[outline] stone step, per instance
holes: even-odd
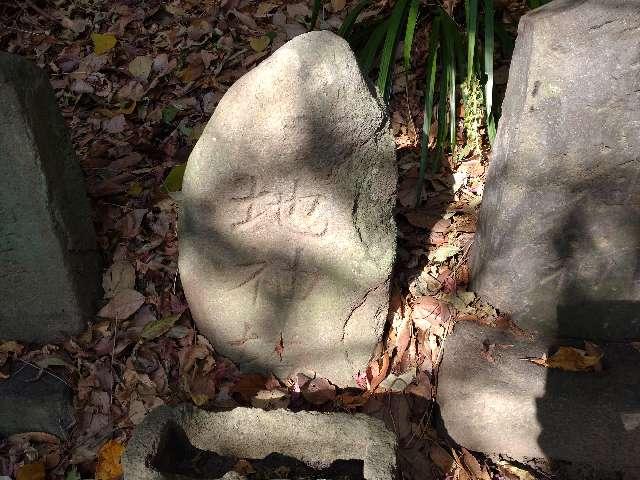
[[[443,361],[440,368],[437,400],[439,404],[444,429],[454,441],[472,450],[488,453],[500,453],[521,460],[534,456],[594,465],[615,470],[633,468],[640,474],[640,370],[640,352],[630,344],[614,343],[599,345],[604,351],[603,370],[599,372],[572,372],[542,367],[527,360],[553,352],[559,342],[555,340],[517,337],[500,330],[468,322],[457,323],[454,332],[445,340]]]

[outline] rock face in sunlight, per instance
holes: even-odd
[[[295,38],[238,81],[224,96],[188,160],[183,186],[184,199],[180,229],[180,274],[191,311],[200,330],[212,340],[217,350],[238,363],[243,370],[272,371],[282,378],[297,371],[311,370],[339,385],[354,385],[354,375],[363,372],[374,347],[381,336],[388,310],[389,278],[394,259],[396,229],[392,216],[397,178],[394,147],[385,112],[362,75],[347,42],[330,32],[313,32]]]
[[[605,340],[640,338],[640,150],[640,6],[639,2],[599,1],[578,2],[557,1],[522,18],[501,118],[487,181],[472,258],[473,288],[495,306],[511,315],[519,326],[541,334]]]
[[[556,0],[522,17],[488,177],[472,255],[472,288],[517,323],[505,331],[461,322],[447,340],[438,383],[438,396],[444,428],[455,441],[473,450],[498,453],[521,460],[527,457],[546,457],[613,471],[640,467],[640,398],[638,394],[638,352],[625,342],[640,339],[640,44],[640,1],[597,0]],[[568,476],[568,478],[622,478],[601,474]]]
[[[0,187],[0,294],[3,298],[0,313],[0,337],[5,340],[51,342],[79,332],[95,314],[94,304],[99,288],[99,258],[81,171],[74,157],[61,115],[57,110],[55,97],[46,75],[31,62],[14,55],[0,53]]]

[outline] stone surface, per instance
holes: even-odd
[[[183,287],[198,328],[214,342],[216,349],[246,370],[273,371],[282,378],[297,371],[311,370],[339,385],[354,385],[353,376],[364,369],[383,329],[388,310],[389,278],[395,254],[395,224],[392,217],[397,179],[393,141],[385,114],[362,75],[347,42],[329,32],[312,32],[295,38],[234,84],[223,97],[188,160],[183,185],[184,204],[181,212],[179,265]]]
[[[443,361],[439,371],[438,398],[444,428],[455,441],[470,449],[484,452],[505,454],[518,459],[529,457],[545,457],[617,469],[640,468],[640,370],[636,367],[640,362],[640,352],[630,345],[612,344],[605,347],[603,372],[571,372],[544,368],[526,360],[526,358],[539,358],[553,347],[547,340],[534,341],[468,322],[460,322],[446,340]],[[491,345],[492,362],[483,353]]]
[[[99,287],[99,272],[95,238],[81,171],[75,160],[62,118],[57,109],[54,93],[44,72],[27,60],[15,55],[0,53],[0,180],[0,263],[2,270],[0,277],[0,294],[3,298],[0,313],[0,339],[42,342],[56,341],[69,334],[78,333],[95,313],[94,305]]]
[[[351,415],[343,413],[295,412],[284,410],[265,411],[251,408],[237,408],[227,412],[207,412],[188,405],[183,405],[174,409],[164,406],[155,409],[135,430],[122,459],[125,480],[157,480],[180,478],[180,472],[166,472],[153,466],[163,462],[173,467],[181,463],[181,455],[193,448],[229,457],[252,459],[261,459],[275,452],[297,459],[314,468],[324,468],[338,460],[362,460],[365,480],[391,480],[395,478],[396,465],[395,436],[385,428],[382,422],[361,414]],[[210,479],[206,472],[200,475]],[[172,461],[166,461],[169,455]]]
[[[66,439],[66,432],[73,424],[72,390],[65,384],[45,372],[37,381],[39,370],[27,365],[23,365],[8,379],[0,382],[0,437],[25,432],[47,432]]]
[[[640,5],[639,1],[557,0],[522,17],[509,76],[508,86],[487,180],[472,255],[473,289],[501,310],[511,313],[514,320],[522,327],[545,335],[614,340],[640,338],[640,181]]]

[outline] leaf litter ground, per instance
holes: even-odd
[[[177,274],[178,235],[176,203],[163,186],[176,183],[170,172],[183,163],[226,89],[286,41],[306,31],[313,2],[256,2],[247,0],[148,2],[73,0],[42,1],[28,0],[0,5],[4,28],[0,33],[0,49],[30,57],[48,73],[85,174],[101,250],[105,259],[103,307],[86,332],[57,345],[23,345],[10,341],[0,343],[0,379],[16,365],[31,365],[73,387],[77,422],[67,439],[40,433],[21,434],[0,440],[0,474],[23,480],[46,478],[115,480],[121,477],[120,456],[133,429],[153,407],[189,402],[204,408],[226,408],[239,405],[273,408],[362,411],[384,419],[399,437],[402,478],[529,479],[531,474],[510,464],[498,465],[438,438],[431,426],[439,363],[446,337],[455,321],[467,320],[509,327],[509,321],[466,289],[469,279],[468,260],[489,157],[487,142],[474,152],[465,149],[462,106],[457,119],[459,154],[445,156],[441,172],[426,179],[421,205],[414,205],[418,174],[425,60],[417,60],[412,71],[404,72],[399,57],[394,70],[390,109],[400,176],[396,214],[399,230],[399,266],[394,282],[389,332],[369,367],[358,378],[361,389],[339,390],[325,378],[309,378],[301,374],[285,380],[239,372],[230,361],[217,355],[212,344],[195,330]],[[337,31],[354,1],[332,0],[323,4],[318,27]],[[426,19],[416,30],[413,59],[427,59]],[[507,2],[504,21],[513,26],[524,9],[519,1]],[[367,7],[359,18],[371,18],[391,7],[381,0]],[[495,73],[497,86],[504,88],[508,63],[504,60]],[[240,473],[251,473],[251,462],[240,458],[234,468]],[[429,140],[433,145],[436,125],[434,121]]]

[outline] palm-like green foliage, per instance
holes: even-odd
[[[358,54],[363,71],[368,74],[378,66],[377,87],[386,100],[391,90],[391,73],[398,41],[404,35],[402,62],[406,74],[411,68],[413,39],[418,28],[430,26],[424,94],[423,123],[420,153],[420,171],[416,198],[419,203],[424,177],[428,171],[438,171],[444,152],[455,150],[457,128],[456,109],[461,98],[465,105],[465,127],[468,143],[471,136],[476,149],[481,144],[478,129],[481,120],[492,143],[495,133],[495,123],[496,113],[493,108],[493,82],[494,34],[503,44],[503,51],[511,48],[508,35],[502,26],[495,24],[493,0],[464,0],[464,27],[460,26],[452,15],[437,4],[429,6],[422,0],[396,0],[389,14],[364,25],[355,25],[358,16],[373,0],[360,0],[347,16],[338,33],[348,39]],[[434,152],[429,149],[429,130],[434,117],[437,122],[437,132]],[[548,0],[528,0],[538,6]],[[481,26],[482,36],[477,35]],[[458,84],[462,94],[458,95]]]

